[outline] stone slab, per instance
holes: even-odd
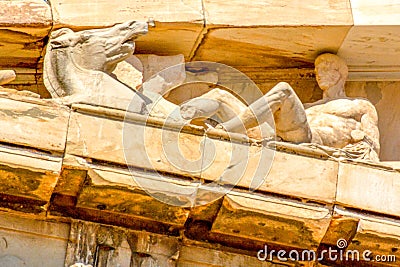
[[[220,209],[212,227],[211,232],[217,234],[222,234],[244,238],[258,240],[267,244],[272,244],[294,248],[311,249],[316,249],[319,245],[329,225],[331,218],[331,211],[326,207],[301,203],[273,197],[232,191],[225,196],[221,209]]]
[[[69,108],[53,104],[45,104],[48,102],[37,100],[32,100],[28,98],[24,101],[19,101],[0,97],[0,125],[1,129],[0,136],[0,142],[53,152],[60,153],[64,152],[66,137],[67,127],[69,116]]]
[[[59,173],[61,172],[62,158],[58,156],[53,156],[46,153],[38,152],[17,147],[0,145],[0,193],[2,197],[1,206],[7,208],[34,213],[38,213],[42,212],[46,209],[46,205],[50,200],[52,193],[57,182]]]
[[[4,145],[0,145],[0,163],[16,169],[20,168],[24,168],[28,170],[35,171],[39,171],[51,173],[58,173],[61,171],[62,161],[62,157],[50,155],[46,153],[38,152],[27,149],[16,147]]]
[[[339,207],[335,207],[334,211],[336,215],[338,215],[344,218],[351,218],[359,220],[358,226],[355,234],[352,240],[347,245],[347,251],[358,251],[360,260],[362,262],[366,262],[363,257],[363,252],[370,259],[369,264],[375,264],[378,266],[398,266],[398,261],[400,257],[400,253],[399,249],[400,243],[400,220],[375,215],[347,210]],[[347,255],[351,258],[351,254],[344,254]],[[385,257],[386,261],[382,259]]]
[[[167,56],[183,54],[186,60],[189,61],[202,34],[203,29],[203,25],[198,23],[188,23],[180,22],[178,23],[156,22],[154,28],[150,26],[148,34],[144,35],[137,39],[135,53],[142,54],[156,54],[162,56]]]
[[[205,0],[204,3],[207,25],[225,25],[236,26],[287,25],[349,25],[353,24],[350,2],[346,0],[322,1],[311,4],[307,2],[303,2],[294,0],[286,0],[277,2],[272,0],[266,1],[253,1],[245,2],[238,0],[225,1],[211,0]],[[243,12],[250,15],[244,17]]]
[[[50,200],[51,195],[57,181],[57,175],[53,173],[42,172],[38,171],[33,171],[21,168],[15,169],[2,164],[0,164],[0,176],[2,180],[0,184],[0,193],[2,197],[1,207],[24,211],[32,213],[39,213],[45,211],[45,206]]]
[[[336,201],[344,206],[385,214],[396,216],[399,216],[400,212],[400,173],[396,171],[390,171],[364,166],[341,163],[339,164],[338,181]]]
[[[105,213],[114,214],[119,214],[128,218],[137,218],[137,220],[153,221],[159,223],[163,223],[168,225],[182,228],[189,215],[189,211],[180,206],[170,205],[161,201],[164,198],[159,194],[165,193],[165,199],[170,199],[176,197],[176,205],[185,200],[178,196],[179,192],[170,192],[168,187],[169,183],[165,181],[163,187],[165,192],[160,192],[154,189],[160,200],[157,199],[150,195],[140,187],[140,183],[136,184],[134,178],[128,171],[115,170],[110,168],[103,170],[100,168],[95,169],[91,168],[88,173],[88,179],[90,186],[83,186],[77,200],[77,209],[82,208],[94,210],[100,210]],[[164,183],[160,179],[158,183]],[[150,174],[147,179],[151,179]],[[141,175],[146,177],[146,174]]]
[[[260,191],[273,193],[310,200],[327,203],[333,203],[335,199],[338,167],[338,162],[294,155],[273,150],[264,146],[259,146],[223,141],[212,138],[207,138],[205,148],[207,152],[203,161],[203,167],[202,178],[208,180],[217,181],[221,183],[233,184],[247,189],[252,188]]]
[[[275,151],[261,146],[244,144],[224,141],[199,135],[182,132],[178,134],[175,129],[146,126],[139,122],[127,122],[124,126],[124,122],[103,113],[104,117],[74,112],[71,116],[70,127],[68,132],[67,153],[73,155],[98,161],[130,166],[142,169],[199,178],[223,184],[236,185],[246,188],[257,188],[261,191],[287,195],[288,196],[326,203],[333,203],[336,190],[337,162],[293,155]],[[123,138],[124,129],[128,134],[124,137],[131,136],[135,138],[127,138],[124,147]]]
[[[0,66],[4,68],[18,67],[27,67],[35,69],[38,61],[43,50],[44,44],[44,38],[50,30],[52,23],[52,18],[50,6],[45,1],[39,0],[25,0],[21,1],[0,1],[0,43],[1,47],[0,54]]]
[[[400,16],[398,11],[400,8],[400,1],[396,0],[381,2],[376,1],[372,0],[350,0],[353,15],[354,25],[399,25]]]
[[[41,28],[37,26],[45,26],[50,27],[52,22],[50,6],[44,2],[46,1],[36,0],[28,0],[18,1],[12,0],[10,1],[1,1],[0,4],[1,8],[0,15],[0,25],[9,26],[16,27],[14,26],[32,27],[36,27],[39,29]]]
[[[191,267],[195,266],[202,267],[207,267],[242,266],[248,266],[271,267],[296,266],[290,263],[283,265],[277,263],[262,261],[253,256],[229,252],[210,248],[206,248],[197,246],[182,246],[180,250],[180,256],[177,263],[177,267]]]
[[[133,19],[146,21],[152,19],[157,22],[183,22],[202,23],[203,21],[201,1],[197,0],[191,0],[179,1],[175,0],[161,1],[141,1],[137,0],[133,1],[123,0],[125,1],[112,2],[105,0],[100,0],[95,2],[84,0],[52,0],[52,8],[54,15],[54,20],[56,24],[63,25],[77,26],[81,27],[86,26],[105,26],[114,24],[118,22],[122,22]]]
[[[70,155],[66,155],[62,174],[55,190],[56,195],[52,198],[54,206],[53,211],[63,212],[63,208],[68,208],[67,213],[76,214],[83,210],[85,211],[84,218],[94,219],[98,213],[111,218],[121,218],[113,223],[117,223],[124,220],[130,222],[130,227],[143,227],[143,229],[149,229],[148,225],[152,225],[150,231],[161,231],[165,228],[174,227],[182,228],[189,215],[189,209],[196,198],[197,184],[190,181],[166,176],[161,176],[154,172],[147,172],[139,170],[134,170],[110,165],[106,166],[92,163],[81,158]],[[157,228],[162,224],[167,226]]]
[[[71,233],[68,246],[66,261],[66,267],[76,263],[81,263],[90,264],[93,266],[131,266],[156,265],[162,267],[168,267],[173,266],[179,254],[180,240],[176,237],[160,235],[143,231],[134,231],[117,227],[81,221],[77,220],[73,220],[71,226]]]
[[[107,187],[107,186],[127,189],[133,193],[140,191],[153,197],[157,200],[174,206],[191,207],[194,203],[198,185],[198,183],[194,183],[188,180],[158,175],[155,173],[144,172],[139,170],[127,169],[112,167],[106,167],[98,165],[88,164],[88,176],[91,180],[92,185],[97,186]]]
[[[313,67],[313,62],[317,55],[324,51],[336,52],[339,48],[351,26],[284,26],[273,26],[275,27],[223,28],[209,29],[194,57],[195,60],[201,60],[218,62],[232,66],[251,66],[275,68],[288,68]]]
[[[94,27],[103,27],[134,19],[144,21],[150,21],[156,27],[149,27],[149,33],[139,38],[136,43],[136,49],[137,53],[142,53],[164,55],[184,54],[188,59],[192,51],[203,27],[204,20],[202,12],[202,2],[199,0],[189,0],[179,1],[175,0],[161,1],[128,1],[128,0],[113,2],[102,0],[96,2],[75,0],[71,1],[61,0],[53,0],[52,7],[54,18],[55,28],[66,27],[70,27],[77,30],[78,29]]]
[[[392,71],[395,67],[398,73],[399,65],[397,58],[400,47],[399,43],[400,39],[399,35],[400,31],[400,27],[391,25],[383,26],[372,25],[370,26],[353,26],[342,43],[338,51],[338,55],[345,59],[349,67],[350,73],[355,72],[376,72],[375,77],[379,80],[379,72]],[[354,79],[354,74],[352,74]]]
[[[69,225],[64,223],[49,222],[26,217],[19,215],[13,215],[9,213],[2,212],[0,215],[0,266],[14,266],[12,267],[26,266],[38,267],[43,266],[64,266],[64,262],[68,240],[69,230]],[[51,257],[49,257],[49,250],[51,247]]]
[[[347,61],[349,68],[349,80],[365,82],[366,81],[400,81],[400,66],[397,59],[400,48],[398,35],[400,31],[400,26],[391,24],[387,25],[378,23],[371,25],[357,25],[352,27],[338,50],[338,55]],[[376,10],[372,11],[376,14],[381,14]],[[392,10],[396,10],[396,6],[392,6]]]
[[[178,133],[176,129],[174,130],[148,126],[146,127],[143,122],[133,122],[125,123],[120,119],[116,119],[92,115],[81,114],[77,112],[72,112],[69,127],[67,145],[67,153],[72,155],[125,165],[128,165],[149,170],[154,170],[188,176],[199,176],[201,169],[201,144],[204,138],[203,136],[199,135],[184,133]],[[125,145],[124,142],[124,130],[125,132]]]

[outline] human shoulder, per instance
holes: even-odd
[[[309,103],[304,103],[303,105],[305,109],[306,109],[317,106],[324,104],[327,104],[325,103],[329,102],[329,100],[323,99],[319,100],[315,102]]]

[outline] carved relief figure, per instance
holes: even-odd
[[[334,54],[325,53],[315,59],[315,69],[317,81],[323,92],[323,99],[313,103],[303,105],[290,85],[284,82],[279,83],[261,98],[243,109],[243,103],[235,110],[241,110],[237,115],[216,127],[229,132],[243,132],[262,123],[266,113],[272,112],[274,117],[277,135],[285,141],[297,143],[311,143],[341,149],[349,157],[378,161],[380,147],[379,142],[378,117],[374,106],[368,100],[346,97],[344,85],[349,71],[344,61]],[[181,110],[184,118],[189,119],[198,116],[209,116],[227,108],[227,106],[221,105],[221,101],[212,101],[208,104],[201,100],[205,96],[200,96],[182,105]],[[225,102],[237,103],[228,99],[236,98],[233,95],[225,94]]]
[[[147,32],[147,23],[131,21],[108,28],[75,32],[69,29],[61,29],[52,33],[45,60],[45,84],[53,97],[66,104],[79,102],[116,108],[125,110],[129,107],[132,112],[164,117],[171,116],[174,110],[179,109],[181,114],[174,112],[173,120],[189,121],[199,117],[205,118],[217,115],[221,121],[217,128],[230,132],[253,134],[264,137],[263,126],[271,123],[268,119],[274,117],[277,134],[282,140],[297,143],[312,143],[338,149],[349,157],[374,160],[378,161],[379,149],[379,133],[377,125],[377,114],[374,107],[369,101],[362,99],[346,98],[344,87],[348,71],[345,62],[334,54],[322,54],[315,60],[316,79],[323,92],[323,99],[314,103],[303,105],[290,85],[284,82],[279,83],[260,99],[247,106],[230,93],[224,90],[216,88],[203,95],[190,100],[179,107],[163,98],[157,90],[148,89],[140,92],[117,80],[111,72],[115,69],[118,63],[123,61],[132,55],[134,50],[134,39]],[[161,84],[147,81],[144,85]]]
[[[132,56],[135,47],[134,40],[147,32],[147,23],[143,22],[130,21],[103,29],[97,29],[75,32],[70,29],[65,28],[52,32],[50,41],[47,47],[44,63],[44,83],[54,100],[62,104],[83,103],[120,109],[142,114],[152,113],[152,115],[166,118],[173,110],[179,110],[178,106],[164,99],[157,93],[148,88],[152,85],[162,85],[166,83],[160,76],[155,83],[148,81],[147,85],[142,87],[143,93],[127,85],[132,83],[120,81],[113,72],[118,63],[126,63],[125,60]],[[124,76],[129,76],[133,79],[138,73],[129,73],[129,67]],[[182,120],[178,111],[175,120]]]
[[[141,113],[145,113],[146,102],[141,94],[114,78],[111,73],[116,67],[118,63],[128,58],[133,54],[135,46],[133,40],[139,36],[147,33],[147,23],[143,22],[130,21],[108,28],[73,32],[71,29],[65,28],[52,32],[50,41],[47,48],[44,65],[44,82],[46,87],[49,91],[53,98],[57,98],[62,103],[67,104],[79,102],[111,107],[125,110],[129,105],[130,101],[135,97],[136,106],[130,106],[133,112]]]

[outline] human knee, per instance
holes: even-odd
[[[276,85],[281,88],[285,88],[292,87],[288,84],[290,83],[284,82],[280,82]]]
[[[275,89],[279,91],[284,93],[287,96],[292,95],[294,92],[293,88],[291,87],[289,83],[285,82],[279,82],[275,87]]]
[[[214,99],[220,99],[218,98],[223,97],[226,92],[226,91],[219,88],[215,88],[211,90],[199,97]]]

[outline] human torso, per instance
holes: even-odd
[[[351,132],[355,130],[361,130],[361,120],[362,116],[371,112],[375,112],[374,106],[369,101],[361,99],[340,98],[342,99],[326,100],[322,100],[312,104],[305,105],[307,118],[310,127],[313,135],[313,141],[319,140],[317,142],[324,145],[338,148],[342,148],[352,142]]]

